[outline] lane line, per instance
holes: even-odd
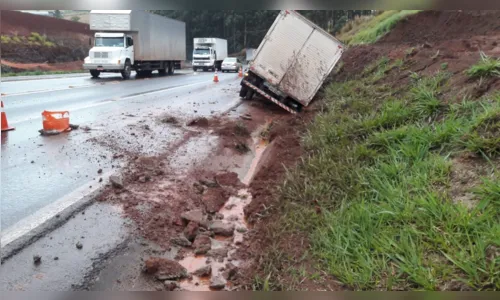
[[[81,88],[91,87],[100,85],[117,84],[123,83],[126,82],[131,82],[147,80],[153,80],[163,78],[161,77],[156,77],[152,78],[139,78],[128,81],[121,81],[117,80],[106,82],[97,82],[92,84],[84,85],[68,85],[70,86],[64,88],[50,89],[32,91],[15,93],[1,93],[2,98],[3,97],[9,97],[26,95],[51,92]],[[176,75],[179,76],[188,75],[192,73],[180,73]],[[54,78],[57,79],[62,79],[60,78]]]
[[[17,96],[26,95],[32,94],[43,93],[58,91],[74,89],[80,88],[91,87],[96,85],[98,84],[92,84],[88,85],[74,86],[69,86],[64,88],[52,89],[41,90],[25,92],[15,93],[7,94],[9,93],[2,93],[2,97],[6,98],[7,97]]]
[[[137,97],[150,95],[163,92],[168,91],[179,89],[196,85],[205,84],[212,82],[210,81],[202,81],[204,82],[199,82],[185,85],[172,87],[154,91],[150,92],[146,92],[141,94],[125,96],[120,98],[115,98],[98,102],[93,103],[86,105],[70,109],[70,114],[75,111],[104,105],[123,100],[128,100],[133,98],[137,98]],[[30,117],[19,120],[8,122],[12,124],[17,124],[25,122],[34,120],[41,119],[41,115],[36,117]]]

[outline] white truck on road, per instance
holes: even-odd
[[[193,45],[193,56],[192,63],[194,72],[198,69],[203,69],[203,71],[212,70],[216,69],[221,70],[222,61],[228,57],[228,53],[227,40],[218,38],[194,38]]]
[[[83,68],[90,71],[93,78],[99,77],[101,72],[120,72],[124,79],[129,79],[132,70],[136,71],[138,76],[147,76],[157,69],[160,74],[173,74],[175,68],[186,59],[186,38],[185,23],[139,10],[91,10],[90,15],[90,29],[95,31],[94,45],[89,52],[89,56],[84,60]]]
[[[307,106],[312,100],[341,57],[344,50],[344,45],[325,31],[295,11],[285,10],[280,13],[262,41],[253,58],[252,62],[241,83],[240,97],[250,100],[257,93],[292,113],[298,113],[302,107]]]

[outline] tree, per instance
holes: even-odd
[[[78,16],[72,16],[71,19],[71,21],[78,22],[80,21],[80,17]]]
[[[235,10],[215,11],[182,11],[160,10],[152,10],[153,13],[182,21],[186,23],[186,47],[188,58],[190,58],[193,50],[193,38],[198,37],[209,37],[222,38],[228,40],[228,51],[232,54],[239,52],[245,48],[257,48],[279,13],[279,11],[273,10],[264,10],[242,11]],[[371,11],[355,10],[308,10],[299,12],[314,23],[332,34],[336,33],[350,20],[357,16],[374,13]]]
[[[59,10],[55,10],[52,12],[52,16],[56,18],[61,19],[63,17],[61,11]]]

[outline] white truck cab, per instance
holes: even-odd
[[[227,44],[227,40],[216,38],[194,38],[193,43],[193,70],[202,69],[206,71],[209,69],[216,69],[221,70],[222,61],[228,56]]]
[[[94,46],[89,52],[89,56],[85,58],[84,64],[83,66],[85,70],[89,70],[93,77],[98,77],[101,72],[121,72],[123,77],[126,78],[130,77],[131,68],[134,63],[134,45],[132,37],[123,33],[95,33]]]

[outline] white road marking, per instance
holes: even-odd
[[[104,105],[119,101],[132,99],[143,96],[155,94],[168,91],[184,88],[196,85],[203,84],[207,84],[212,81],[202,81],[204,82],[199,82],[181,86],[170,88],[166,88],[162,90],[150,92],[143,93],[138,95],[131,96],[119,98],[115,98],[107,100],[101,102],[97,102],[82,106],[71,108],[70,113],[70,117],[72,112],[77,111],[84,109],[101,106]],[[11,124],[18,124],[24,122],[41,119],[41,115],[35,117],[33,116],[22,119],[9,122]]]
[[[89,85],[73,86],[69,86],[64,88],[52,89],[39,90],[26,92],[14,93],[9,94],[7,93],[2,93],[2,97],[9,97],[14,96],[27,95],[32,94],[49,92],[65,90],[81,88],[89,87],[97,85],[95,84],[91,84]]]

